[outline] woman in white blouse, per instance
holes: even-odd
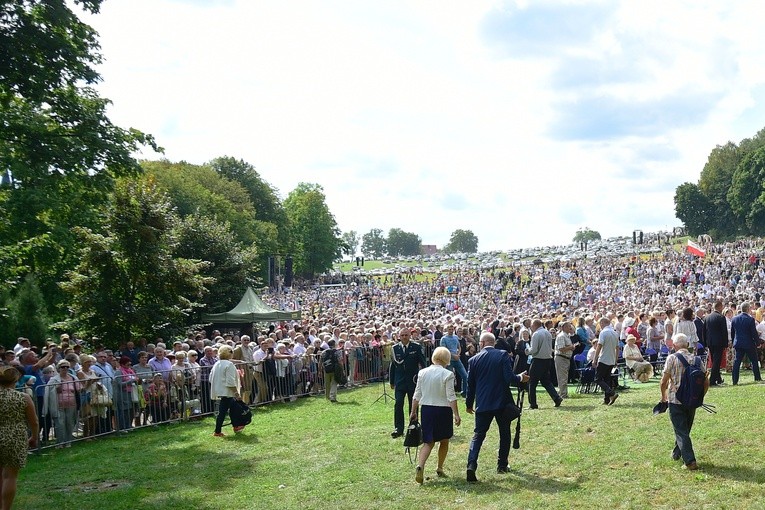
[[[448,451],[450,439],[453,435],[452,419],[455,425],[459,426],[461,422],[457,405],[457,399],[454,388],[455,384],[455,377],[453,372],[447,368],[451,361],[451,353],[446,347],[439,347],[434,350],[431,358],[433,365],[419,371],[412,406],[410,420],[417,420],[419,406],[422,405],[422,414],[421,425],[424,443],[420,451],[415,479],[419,484],[423,483],[423,477],[424,467],[436,441],[439,441],[437,473],[438,477],[445,477],[443,467]]]

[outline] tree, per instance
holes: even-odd
[[[698,187],[701,192],[709,203],[709,217],[703,222],[708,228],[703,233],[710,233],[714,239],[720,240],[733,238],[739,230],[739,224],[727,198],[728,190],[730,189],[734,173],[741,160],[742,152],[738,146],[732,142],[728,142],[725,146],[716,146],[711,152],[699,178]]]
[[[444,248],[445,253],[476,253],[478,246],[478,237],[470,230],[457,229],[450,235],[450,240]]]
[[[362,253],[365,257],[374,259],[383,257],[386,253],[387,245],[382,229],[374,228],[362,236],[362,242],[361,249]]]
[[[208,263],[199,273],[215,282],[209,287],[209,291],[200,301],[207,312],[215,313],[229,310],[236,305],[247,285],[258,286],[257,276],[260,268],[258,252],[254,245],[243,245],[237,241],[228,224],[221,224],[211,217],[193,214],[179,220],[177,228],[177,245],[173,252],[175,257],[199,260]]]
[[[587,242],[601,239],[601,234],[598,232],[585,227],[584,229],[579,229],[575,235],[572,241],[575,243]]]
[[[765,235],[765,146],[749,153],[744,157],[734,173],[728,195],[728,200],[734,213],[745,222],[748,233],[758,236]]]
[[[10,316],[12,327],[14,332],[11,338],[23,336],[29,338],[31,342],[39,346],[43,346],[49,331],[48,317],[44,298],[34,276],[29,274],[24,279],[18,290],[17,294],[10,304]]]
[[[406,232],[398,228],[391,228],[387,238],[387,250],[389,255],[394,256],[404,255],[405,256],[417,255],[421,253],[421,238],[414,233]]]
[[[11,183],[0,198],[1,214],[8,223],[0,226],[0,251],[13,260],[16,275],[35,273],[48,303],[56,302],[61,295],[54,283],[76,262],[73,257],[75,241],[70,228],[96,211],[113,187],[114,176],[138,173],[140,168],[132,155],[143,144],[159,150],[152,137],[133,129],[122,129],[111,123],[106,114],[109,101],[100,97],[92,86],[101,79],[94,67],[101,62],[96,32],[77,18],[65,0],[20,0],[0,3],[0,149],[0,168]],[[75,2],[88,12],[97,14],[102,0],[82,0]],[[93,217],[84,219],[92,227]]]
[[[276,227],[278,244],[283,247],[289,247],[292,241],[289,235],[289,224],[287,215],[279,198],[278,190],[262,178],[252,165],[240,159],[238,160],[232,157],[219,157],[209,162],[210,167],[223,176],[242,185],[247,191],[254,206],[256,219],[263,222],[271,223]]]
[[[712,227],[714,206],[710,200],[704,195],[696,184],[686,182],[676,189],[674,200],[675,204],[675,211],[677,218],[681,220],[685,226],[688,234],[692,236],[697,236],[709,232],[711,225]]]
[[[295,239],[293,257],[295,274],[303,277],[310,278],[331,269],[333,261],[339,257],[342,243],[335,219],[327,205],[323,189],[319,184],[305,183],[300,183],[288,196],[284,203],[291,226],[293,239]]]
[[[356,255],[358,248],[360,239],[358,234],[355,230],[351,230],[342,234],[342,239],[344,243],[344,253],[347,255],[352,257]]]
[[[135,337],[181,332],[189,313],[196,307],[211,280],[200,275],[206,264],[202,262],[173,256],[177,243],[175,227],[178,219],[166,194],[161,191],[151,179],[138,180],[128,179],[118,183],[107,217],[105,230],[102,235],[83,228],[76,229],[82,237],[83,245],[80,263],[61,286],[71,295],[70,306],[73,315],[68,326],[88,334],[95,334],[111,343],[119,343]]]

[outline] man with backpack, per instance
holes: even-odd
[[[334,339],[328,341],[328,348],[322,352],[321,359],[324,372],[324,379],[325,397],[332,402],[336,402],[338,382],[335,377],[335,372],[337,367],[340,363],[339,356],[339,352],[336,348],[336,343]]]
[[[682,459],[687,470],[694,470],[698,469],[690,435],[696,411],[703,403],[703,399],[709,387],[709,380],[706,375],[706,367],[701,358],[688,351],[689,342],[687,336],[683,334],[677,334],[673,339],[673,344],[676,352],[667,358],[660,385],[661,393],[661,401],[668,403],[670,419],[675,433],[675,445],[671,455],[673,460]]]

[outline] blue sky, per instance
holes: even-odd
[[[765,33],[758,25],[759,2],[649,1],[508,1],[383,1],[266,2],[253,0],[107,0],[98,15],[85,17],[100,33],[103,56],[101,93],[112,100],[112,121],[155,134],[168,159],[202,163],[223,154],[245,159],[285,195],[302,180],[323,185],[330,207],[343,231],[399,228],[419,234],[426,244],[444,245],[455,228],[470,229],[477,234],[481,251],[569,243],[577,229],[586,226],[611,237],[678,226],[674,213],[674,189],[683,182],[696,180],[713,146],[752,136],[765,125]]]

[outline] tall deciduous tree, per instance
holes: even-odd
[[[177,244],[175,227],[179,218],[174,214],[169,198],[150,180],[129,180],[121,181],[116,189],[108,216],[104,235],[85,229],[78,229],[83,238],[81,262],[61,286],[71,295],[72,327],[83,332],[98,335],[110,343],[125,341],[139,335],[151,336],[181,329],[189,313],[198,303],[211,281],[199,275],[206,263],[172,256]]]
[[[694,236],[707,233],[713,225],[713,216],[714,206],[710,200],[704,195],[696,184],[690,183],[685,183],[676,188],[675,199],[675,210],[677,218],[683,222],[689,235]]]
[[[478,237],[470,230],[457,229],[450,235],[450,240],[444,248],[445,253],[476,253],[478,248]]]
[[[311,277],[331,269],[333,261],[340,257],[340,250],[342,243],[335,219],[327,205],[323,189],[319,184],[305,183],[300,183],[288,196],[284,203],[291,226],[295,249],[293,255],[295,273],[304,277]]]
[[[386,241],[382,229],[374,228],[362,236],[362,241],[361,250],[363,255],[368,258],[382,258],[386,253]]]
[[[75,262],[71,255],[75,244],[70,226],[81,224],[93,226],[93,218],[84,218],[99,206],[112,187],[114,176],[135,173],[141,170],[132,155],[139,146],[147,144],[156,149],[153,138],[133,129],[123,129],[112,124],[106,114],[108,100],[101,98],[92,86],[101,79],[94,67],[101,62],[96,32],[73,13],[65,0],[20,0],[0,2],[0,169],[13,181],[0,198],[1,214],[8,223],[0,226],[0,252],[13,258],[15,273],[35,273],[49,303],[58,299],[55,283]],[[91,14],[98,12],[102,0],[74,1]],[[16,280],[12,270],[0,275],[2,279]]]
[[[260,176],[254,166],[240,159],[238,160],[232,157],[219,157],[209,162],[210,166],[223,176],[242,185],[247,191],[254,206],[256,219],[260,221],[273,224],[276,228],[278,244],[283,247],[291,246],[288,217],[280,200],[278,190]]]
[[[259,269],[259,255],[254,245],[244,245],[237,242],[228,224],[221,224],[211,217],[193,214],[180,220],[177,227],[178,239],[174,252],[175,256],[187,259],[203,260],[208,265],[201,270],[201,274],[214,280],[214,284],[209,287],[209,292],[200,300],[205,306],[205,311],[215,313],[229,310],[236,305],[247,285],[258,286],[257,276]]]
[[[417,255],[421,253],[421,238],[417,235],[410,232],[406,232],[399,228],[393,228],[389,230],[386,244],[389,255],[394,256],[404,255],[405,256]]]
[[[357,252],[359,244],[360,239],[358,234],[355,230],[351,230],[342,234],[342,238],[344,245],[343,249],[345,254],[353,257]]]
[[[747,154],[738,166],[734,174],[728,194],[728,200],[733,210],[739,218],[743,218],[749,233],[759,236],[765,235],[765,147],[761,147]]]

